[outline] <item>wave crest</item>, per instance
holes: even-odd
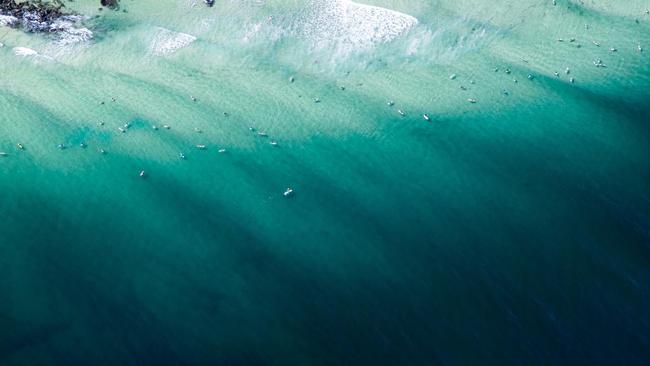
[[[158,28],[158,29],[151,43],[150,49],[153,54],[160,56],[171,54],[182,48],[186,47],[197,39],[195,37],[187,33],[176,32],[163,28]]]
[[[348,54],[358,51],[363,51],[371,49],[377,45],[390,42],[406,32],[419,23],[415,17],[400,12],[380,7],[361,4],[346,0],[339,0],[331,1],[319,0],[314,2],[310,10],[310,14],[302,27],[302,34],[312,40],[316,48],[334,48],[338,54]]]

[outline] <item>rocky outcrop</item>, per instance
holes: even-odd
[[[101,0],[101,5],[112,9],[117,9],[119,6],[119,0]]]
[[[67,14],[63,11],[64,5],[60,0],[48,2],[44,2],[40,0],[36,1],[31,1],[17,2],[14,0],[0,0],[0,15],[4,16],[8,19],[12,19],[11,23],[8,20],[6,25],[17,27],[22,27],[31,32],[49,31],[49,24]]]

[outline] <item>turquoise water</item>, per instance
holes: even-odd
[[[0,26],[0,153],[0,246],[0,364],[5,365],[204,365],[368,365],[568,364],[645,365],[650,358],[650,21],[644,1],[519,1],[373,0],[374,9],[343,1],[223,1],[210,8],[187,1],[122,1],[122,12],[98,11],[95,1],[78,1],[67,5],[88,17],[74,26],[92,31],[91,40],[72,32],[43,36]]]

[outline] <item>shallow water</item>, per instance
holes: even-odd
[[[124,12],[98,11],[95,1],[78,1],[68,5],[87,17],[62,35],[36,35],[0,26],[0,152],[0,236],[0,365],[175,364],[323,364],[562,364],[645,365],[650,357],[650,98],[650,20],[644,1],[521,1],[376,0],[367,6],[345,1],[223,1],[208,9],[199,1],[122,1]],[[82,29],[92,30],[92,40],[78,35]],[[608,67],[594,66],[598,58]]]

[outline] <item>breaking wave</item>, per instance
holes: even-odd
[[[323,49],[328,48],[343,56],[356,52],[369,50],[380,44],[392,41],[418,24],[418,20],[414,17],[400,12],[380,7],[361,4],[346,0],[337,0],[333,1],[319,0],[313,2],[301,27],[300,32],[312,42],[315,49]]]
[[[71,44],[88,41],[93,38],[93,32],[85,27],[76,27],[85,18],[81,16],[64,16],[51,23],[49,26],[50,31],[56,33],[57,43],[66,45],[67,44]]]
[[[153,54],[160,56],[171,54],[182,48],[186,47],[196,40],[196,37],[189,34],[179,32],[175,32],[164,28],[158,27],[156,30],[155,34],[150,46],[150,49]]]

